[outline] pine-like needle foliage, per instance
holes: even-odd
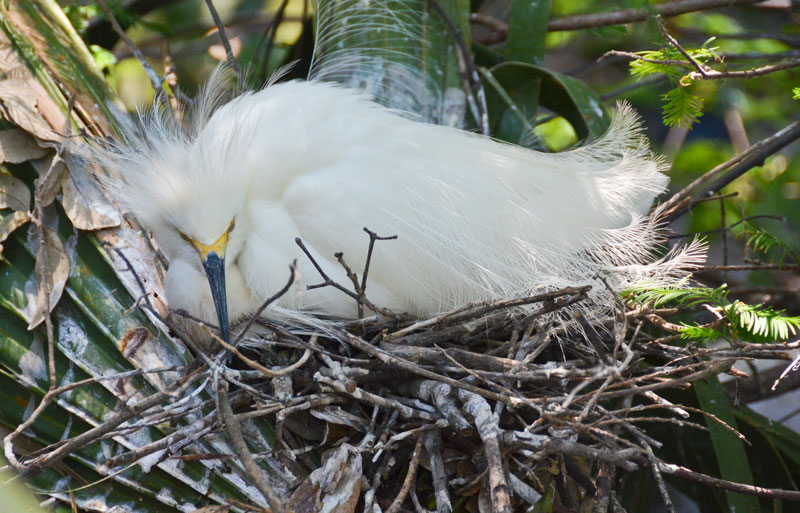
[[[702,116],[704,103],[700,97],[691,94],[690,89],[692,81],[687,74],[695,69],[693,64],[679,51],[673,47],[669,46],[658,50],[641,51],[636,53],[640,58],[630,62],[630,71],[633,76],[639,79],[658,73],[665,74],[669,79],[673,88],[662,96],[663,103],[662,112],[665,125],[672,127],[682,127],[689,128]],[[701,65],[712,59],[717,59],[716,48],[706,46],[714,39],[710,39],[700,48],[686,50],[687,54],[697,63]]]
[[[689,308],[702,305],[721,316],[722,323],[717,322],[705,325],[683,324],[682,338],[696,340],[713,341],[719,338],[741,339],[746,338],[752,341],[771,342],[784,341],[797,333],[800,328],[800,316],[785,316],[783,310],[777,310],[762,304],[751,305],[737,300],[730,301],[727,286],[723,285],[717,288],[694,287],[690,288],[633,288],[624,292],[623,297],[633,305],[649,305],[655,308],[673,306]]]

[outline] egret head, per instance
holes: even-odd
[[[206,276],[223,340],[229,341],[230,336],[226,287],[226,263],[234,262],[245,242],[249,221],[246,214],[250,177],[241,157],[247,153],[237,143],[247,139],[241,136],[247,127],[237,126],[216,126],[209,130],[208,121],[195,121],[196,128],[193,134],[164,117],[155,115],[142,120],[142,127],[127,126],[124,142],[104,147],[92,156],[113,174],[104,180],[107,190],[126,212],[133,214],[145,228],[151,231],[158,245],[168,257],[172,266],[178,259]],[[194,315],[208,316],[211,312],[200,313],[193,310]]]
[[[221,332],[222,339],[230,343],[229,321],[227,307],[227,297],[225,283],[225,256],[231,232],[235,226],[235,222],[233,218],[229,226],[216,241],[210,244],[205,244],[182,233],[181,236],[192,245],[197,252],[208,280]]]

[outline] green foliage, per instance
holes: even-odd
[[[669,46],[658,50],[639,51],[634,54],[641,58],[630,61],[630,72],[636,79],[641,79],[656,73],[662,73],[676,79],[681,79],[687,70],[693,69],[692,64],[674,47]],[[709,48],[704,46],[696,49],[686,50],[691,57],[700,64],[704,64],[709,60],[717,57],[716,51],[717,47]],[[708,40],[706,44],[712,41]]]
[[[754,479],[745,445],[742,439],[729,429],[737,429],[735,414],[735,409],[719,381],[717,376],[707,379],[696,380],[692,386],[702,410],[714,416],[706,416],[704,420],[708,430],[721,476],[725,479],[734,482],[754,485]],[[735,493],[726,490],[727,511],[742,513],[758,513],[761,509],[758,500],[755,496]]]
[[[685,328],[681,333],[681,338],[685,340],[698,340],[712,343],[724,336],[724,335],[712,327],[695,325],[681,324]]]
[[[717,306],[727,303],[728,290],[725,284],[719,288],[693,287],[683,288],[679,286],[667,288],[635,287],[622,292],[622,297],[634,305],[645,305],[650,304],[655,308],[664,307],[670,305],[686,306],[690,307],[702,304],[711,304]]]
[[[654,74],[663,74],[669,77],[672,88],[662,96],[663,103],[662,110],[663,119],[666,126],[690,128],[702,115],[704,103],[702,98],[689,92],[692,81],[687,73],[694,70],[694,65],[678,50],[671,46],[656,50],[641,51],[634,54],[641,58],[630,61],[630,74],[639,80]],[[703,65],[710,60],[719,58],[716,52],[717,48],[707,46],[713,39],[712,37],[700,48],[686,50],[687,54],[698,64]]]
[[[89,49],[98,68],[102,71],[109,69],[117,62],[114,54],[104,48],[97,45],[90,45]]]
[[[662,96],[663,103],[662,110],[663,119],[666,126],[673,127],[681,127],[688,128],[702,116],[703,106],[703,100],[700,98],[689,93],[686,87],[679,86],[672,89]]]
[[[66,6],[62,9],[72,25],[80,35],[84,35],[88,27],[90,20],[100,15],[102,12],[98,5],[91,3],[86,5],[74,5]]]
[[[693,307],[703,305],[720,314],[726,321],[720,330],[708,325],[693,325],[683,324],[682,338],[702,341],[715,340],[721,337],[730,337],[734,339],[745,339],[758,342],[783,341],[796,334],[800,328],[800,316],[785,316],[783,310],[777,310],[762,304],[751,305],[738,300],[730,301],[727,285],[723,285],[717,288],[695,287],[683,288],[679,287],[659,288],[643,287],[633,288],[623,292],[622,296],[634,305],[651,305],[656,308],[670,306]]]
[[[744,222],[742,231],[738,235],[746,239],[745,248],[756,254],[760,254],[766,256],[769,262],[780,266],[785,263],[787,257],[791,258],[793,264],[800,264],[800,258],[792,249],[789,245],[776,237],[764,229],[746,222]]]
[[[761,304],[753,305],[746,304],[737,300],[727,307],[726,312],[732,323],[738,321],[738,326],[749,333],[767,340],[783,341],[796,334],[800,324],[800,317],[783,316],[783,311],[770,308]]]
[[[800,87],[797,87],[793,88],[793,99],[798,100],[800,100]]]

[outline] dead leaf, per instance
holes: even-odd
[[[63,243],[55,231],[43,226],[44,240],[37,250],[36,263],[36,271],[32,277],[33,281],[26,284],[26,293],[28,293],[28,304],[23,314],[30,330],[37,326],[44,320],[45,314],[51,312],[58,302],[64,290],[70,271],[70,265],[69,258]],[[46,288],[50,290],[49,299],[46,298]]]
[[[0,222],[0,243],[4,242],[8,237],[12,233],[18,228],[30,221],[30,214],[26,211],[16,211],[6,216]]]
[[[55,118],[51,121],[57,126],[63,126],[64,115],[62,113],[59,120],[54,110],[60,111],[49,96],[33,78],[26,79],[10,78],[0,82],[0,101],[4,105],[3,113],[12,122],[31,135],[39,139],[49,141],[58,141],[60,138],[58,134],[45,119],[45,115],[50,118]],[[56,124],[60,121],[60,125]]]
[[[31,196],[30,191],[24,182],[10,175],[4,174],[0,174],[0,208],[10,208],[17,211],[29,211]]]
[[[103,194],[88,172],[85,164],[77,159],[67,157],[66,161],[69,171],[62,185],[62,203],[67,215],[75,227],[82,230],[94,230],[118,226],[121,222],[121,217],[119,212],[115,207]]]
[[[34,138],[22,130],[14,128],[0,131],[0,163],[4,162],[19,163],[42,157],[47,154],[47,149],[43,148],[37,144]]]
[[[293,513],[316,513],[320,511],[325,511],[331,513],[354,513],[361,491],[362,465],[360,453],[354,448],[348,444],[342,444],[339,448],[327,453],[323,465],[308,476],[293,494],[287,505],[287,509]]]
[[[41,159],[32,160],[29,162],[37,172],[39,176],[36,186],[38,197],[42,207],[50,205],[55,199],[56,195],[60,192],[66,169],[65,161],[55,152],[49,156]]]
[[[26,76],[30,76],[30,72],[27,67],[19,58],[18,54],[6,38],[0,38],[0,70],[3,76],[13,78],[22,78]]]

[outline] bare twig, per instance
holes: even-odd
[[[134,404],[129,405],[127,409],[116,414],[105,420],[101,425],[88,430],[58,446],[58,448],[17,467],[20,477],[24,478],[38,473],[48,468],[73,452],[95,441],[121,424],[137,416],[153,407],[168,401],[171,397],[180,396],[203,375],[196,372],[179,381],[164,391],[158,392]],[[10,450],[13,457],[13,448],[9,448],[9,435],[4,440],[6,455]],[[21,432],[28,428],[22,423],[15,431]]]
[[[242,340],[254,323],[264,311],[270,305],[286,294],[293,284],[297,273],[297,264],[295,259],[289,267],[290,273],[289,279],[282,289],[277,292],[272,296],[265,300],[256,311],[246,322],[233,341],[232,345],[235,346]]]
[[[707,486],[731,491],[739,493],[777,500],[800,501],[800,491],[764,488],[757,486],[732,482],[703,474],[681,466],[662,462],[658,462],[659,470],[663,473],[671,475],[680,478],[689,480]]]
[[[244,78],[240,67],[235,57],[229,40],[226,34],[224,25],[213,3],[213,0],[204,0],[212,17],[216,25],[221,42],[226,52],[227,60],[229,66],[235,73],[240,85],[244,84]]]
[[[421,454],[422,450],[423,437],[419,435],[409,464],[409,469],[399,492],[394,500],[386,511],[386,513],[396,513],[400,511],[402,504],[407,496],[412,484],[415,480]]]
[[[735,157],[719,165],[705,173],[668,199],[660,208],[664,213],[663,217],[664,221],[672,221],[684,213],[688,208],[686,201],[693,195],[701,196],[709,196],[715,194],[726,185],[746,172],[763,162],[765,158],[773,154],[800,137],[800,121],[796,121],[772,135],[760,141]],[[713,184],[707,186],[698,195],[696,191],[702,186],[710,182]]]
[[[155,92],[155,98],[161,100],[168,100],[162,85],[164,78],[159,76],[136,45],[127,35],[118,22],[116,18],[105,2],[104,0],[97,0],[98,5],[112,25],[113,29],[139,62],[147,75]],[[170,101],[165,101],[166,106],[171,110]]]
[[[243,436],[240,423],[235,417],[230,404],[228,393],[228,383],[223,379],[216,378],[217,402],[217,413],[219,421],[226,433],[230,445],[243,465],[249,477],[268,503],[274,513],[285,513],[282,500],[274,491],[266,478],[264,470],[256,463],[247,446]]]
[[[644,21],[648,19],[654,14],[670,17],[688,13],[734,6],[757,4],[764,0],[678,0],[670,2],[663,3],[643,8],[633,8],[601,13],[567,16],[550,20],[548,24],[548,31],[567,31]]]

